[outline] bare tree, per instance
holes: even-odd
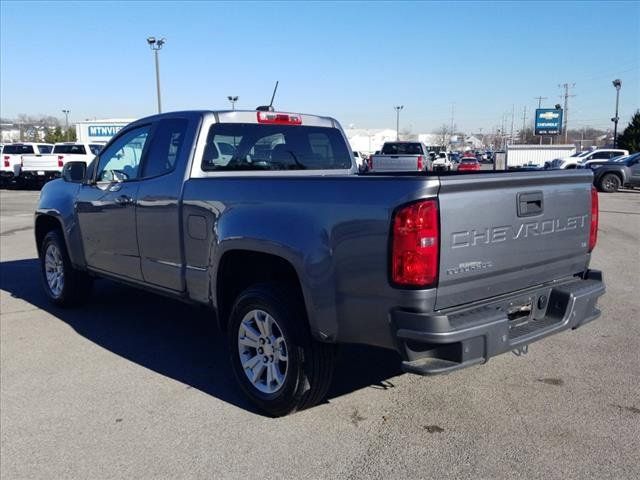
[[[449,144],[451,134],[449,126],[447,124],[443,124],[434,132],[437,136],[437,142],[441,147],[445,147]]]

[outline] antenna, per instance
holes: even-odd
[[[270,104],[265,106],[259,106],[255,109],[258,111],[274,111],[273,104],[274,99],[276,94],[279,83],[279,81],[276,81],[276,82],[273,93],[271,99]]]

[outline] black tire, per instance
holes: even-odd
[[[599,180],[597,186],[600,191],[608,193],[612,193],[617,191],[621,186],[622,182],[619,176],[613,173],[607,173],[601,176]]]
[[[232,310],[228,327],[228,339],[232,368],[237,382],[242,390],[259,409],[271,416],[283,416],[315,405],[321,402],[326,395],[332,379],[336,348],[334,344],[323,343],[313,339],[309,331],[305,309],[302,300],[291,294],[291,288],[280,285],[257,284],[247,289],[238,296]],[[286,342],[288,365],[281,387],[273,393],[266,393],[258,389],[249,379],[241,363],[241,354],[239,350],[239,330],[245,316],[255,310],[264,311],[276,321],[279,332]]]
[[[42,281],[44,290],[49,300],[53,303],[59,306],[66,307],[73,306],[83,302],[89,297],[92,288],[93,280],[89,275],[82,271],[75,269],[72,265],[69,257],[64,239],[60,230],[55,229],[48,232],[45,236],[39,248]],[[47,279],[46,260],[49,250],[52,246],[56,248],[59,253],[61,261],[59,267],[62,271],[63,279],[61,288],[57,292],[49,283]]]

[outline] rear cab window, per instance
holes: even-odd
[[[48,154],[52,152],[52,148],[54,148],[50,145],[38,145],[38,149],[40,154]]]
[[[221,123],[212,125],[208,134],[201,165],[203,171],[270,171],[351,169],[351,154],[340,131],[336,128],[312,126],[272,125],[241,123]]]
[[[384,155],[423,155],[422,143],[408,142],[402,142],[400,143],[385,143],[381,153]]]
[[[14,144],[12,145],[6,145],[3,150],[3,154],[8,155],[17,155],[34,154],[34,149],[32,145]]]
[[[54,154],[84,155],[86,154],[86,150],[84,145],[77,145],[73,144],[71,145],[55,145],[53,149]]]

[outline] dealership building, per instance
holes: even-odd
[[[136,119],[104,119],[100,120],[96,119],[77,122],[76,125],[77,142],[98,143],[106,143],[119,131],[127,125]]]

